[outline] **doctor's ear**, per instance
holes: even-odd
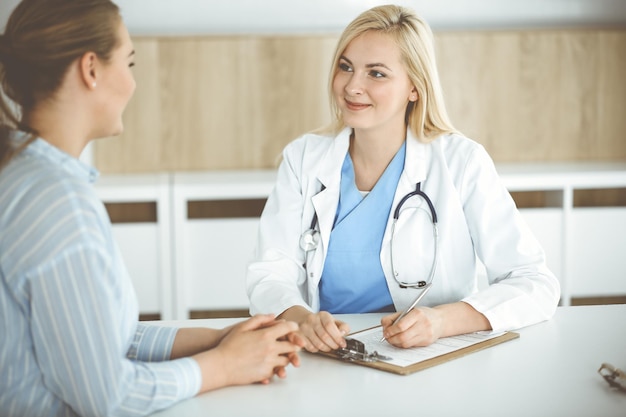
[[[97,87],[97,83],[98,67],[100,62],[97,56],[94,52],[86,52],[79,60],[79,69],[81,78],[86,87],[91,90],[95,89]]]

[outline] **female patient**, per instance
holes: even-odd
[[[287,364],[298,365],[297,345],[286,340],[288,334],[296,330],[298,325],[263,314],[223,330],[166,328],[137,323],[138,309],[135,294],[113,237],[109,219],[91,184],[98,172],[76,159],[90,140],[121,133],[121,114],[136,87],[131,70],[135,56],[129,35],[123,24],[117,6],[107,0],[23,0],[14,10],[0,39],[0,79],[4,96],[12,99],[12,105],[0,97],[0,269],[0,416],[70,416],[146,415],[201,392],[229,385],[268,381],[275,375],[284,377]]]
[[[347,325],[333,318],[332,313],[391,312],[381,320],[386,341],[400,347],[427,345],[444,336],[487,330],[497,332],[529,325],[552,317],[559,299],[559,283],[545,265],[544,252],[521,219],[512,198],[500,182],[492,161],[482,146],[455,131],[446,114],[436,68],[432,34],[426,23],[406,8],[389,5],[371,8],[351,22],[340,37],[332,65],[329,88],[335,123],[322,132],[303,135],[285,148],[275,188],[262,215],[257,259],[248,267],[247,286],[253,312],[272,312],[300,324],[300,334],[306,338],[306,349],[327,351],[343,346]],[[477,284],[477,258],[485,264],[490,286],[478,292]],[[417,307],[393,324],[420,294],[426,294]]]

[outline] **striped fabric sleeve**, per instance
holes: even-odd
[[[148,362],[156,362],[165,361],[170,358],[172,348],[178,329],[171,327],[160,326],[138,323],[134,338],[127,355],[129,359]]]
[[[134,361],[127,357],[133,338],[127,339],[120,330],[128,326],[127,289],[112,266],[109,252],[95,242],[81,239],[83,243],[64,245],[65,249],[51,260],[30,271],[28,279],[32,322],[31,328],[34,347],[45,383],[48,389],[80,415],[142,416],[167,407],[198,392],[201,382],[200,369],[196,362],[189,358],[158,362],[144,362],[140,360],[144,355],[139,353]],[[162,348],[170,341],[162,341],[158,334],[147,338],[155,341],[154,353],[156,357],[165,358],[167,349]]]

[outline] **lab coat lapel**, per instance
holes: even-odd
[[[406,151],[404,169],[396,190],[389,220],[391,221],[393,213],[399,201],[408,193],[415,190],[415,187],[418,182],[423,182],[426,178],[430,163],[430,158],[431,150],[430,145],[418,141],[408,128],[407,130]],[[391,225],[389,221],[388,227]]]
[[[320,183],[326,188],[312,197],[312,202],[318,217],[318,219],[323,248],[327,248],[331,231],[334,221],[340,192],[341,172],[342,165],[349,147],[349,141],[351,128],[345,128],[336,136],[323,161],[317,176]]]
[[[431,149],[429,144],[425,144],[417,140],[410,130],[411,129],[407,129],[406,152],[405,162],[403,175],[400,181],[404,181],[411,190],[414,190],[416,183],[425,181],[430,163],[430,157]]]
[[[341,177],[341,168],[349,146],[350,128],[346,128],[336,136],[320,164],[319,170],[316,176],[323,189],[311,197],[312,204],[318,217],[318,226],[320,233],[321,241],[313,255],[310,266],[307,270],[308,276],[308,300],[311,306],[316,311],[319,307],[319,287],[324,259],[326,255],[339,197]]]

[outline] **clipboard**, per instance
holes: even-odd
[[[351,333],[346,337],[347,345],[346,349],[341,349],[330,352],[318,352],[323,356],[400,375],[408,375],[473,353],[520,337],[516,332],[507,332],[497,335],[474,333],[442,338],[427,347],[419,347],[407,349],[401,349],[388,345],[383,352],[379,353],[376,347],[382,347],[384,342],[377,342],[383,333],[380,325],[357,332]],[[402,362],[410,362],[403,365],[392,357],[394,351],[408,358]],[[440,354],[438,348],[443,346]]]

